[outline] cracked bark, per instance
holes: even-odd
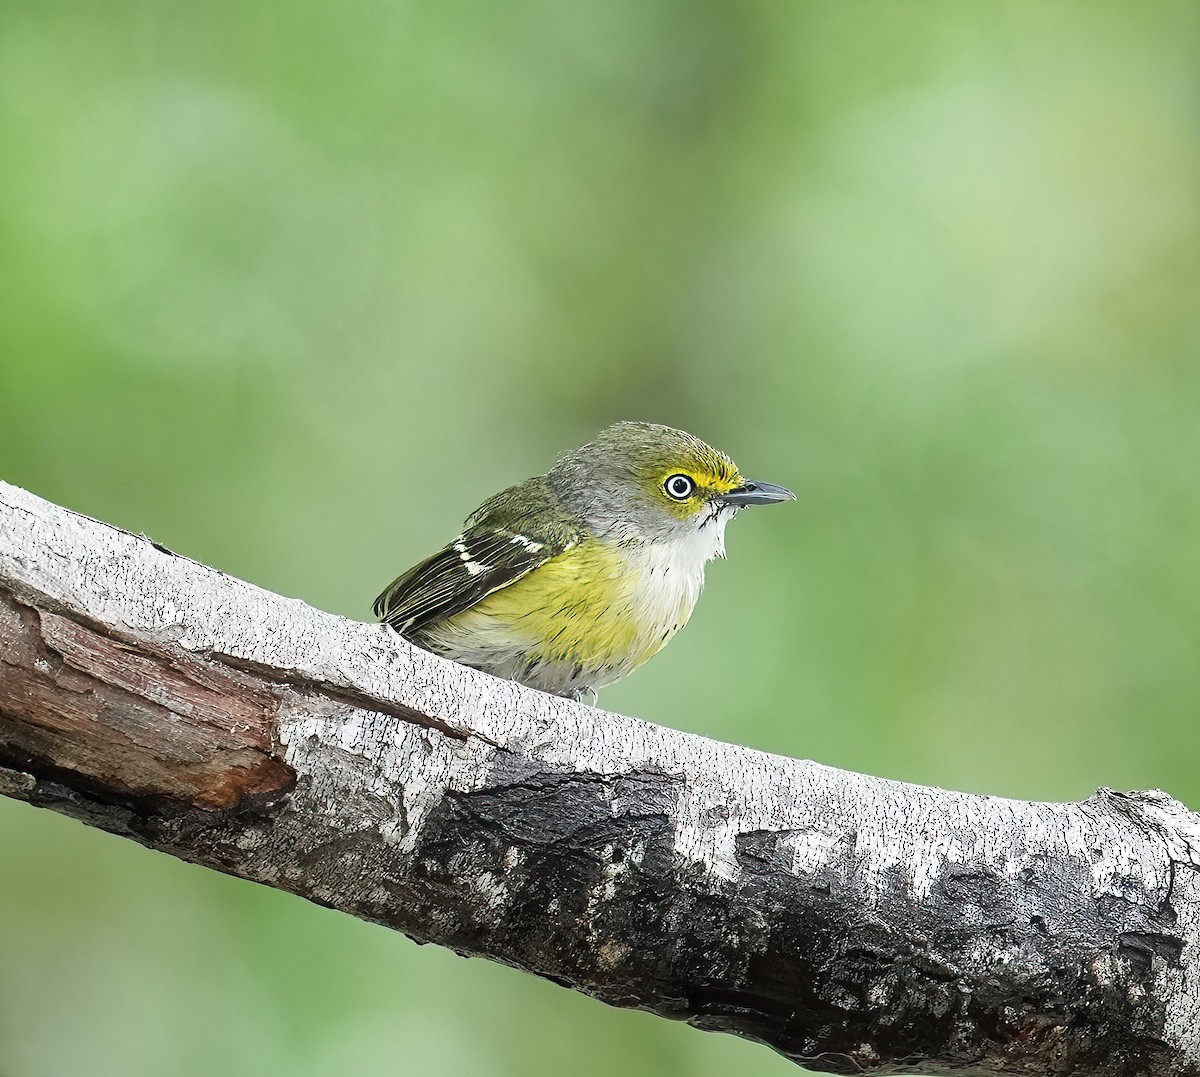
[[[459,951],[491,957],[607,1001],[758,1040],[808,1067],[836,1073],[1200,1075],[1200,819],[1161,792],[1100,792],[1081,804],[1028,803],[910,786],[726,745],[540,694],[424,654],[381,627],[339,618],[252,586],[0,482],[0,793],[58,811],[188,860],[267,884]]]

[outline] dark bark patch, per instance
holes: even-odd
[[[792,873],[792,832],[751,831],[736,837],[737,878],[731,882],[676,854],[675,827],[681,778],[654,772],[608,775],[545,772],[529,759],[505,758],[485,789],[449,795],[426,827],[416,857],[416,885],[404,894],[432,907],[447,890],[471,895],[461,916],[441,923],[459,949],[490,954],[618,1005],[638,1006],[706,1028],[760,1040],[805,1066],[835,1073],[947,1073],[981,1067],[1014,1074],[1135,1074],[1152,1072],[1170,1056],[1161,1039],[1165,1016],[1149,982],[1154,962],[1179,963],[1181,948],[1153,894],[1107,906],[1094,900],[1089,863],[1047,854],[1014,879],[983,864],[955,864],[933,880],[927,898],[918,900],[907,870],[892,870],[883,887],[857,852],[850,820],[813,873]]]
[[[1143,971],[1149,971],[1156,957],[1173,967],[1180,966],[1183,947],[1183,940],[1175,936],[1153,932],[1135,931],[1121,932],[1118,938],[1118,953]]]

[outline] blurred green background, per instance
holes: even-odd
[[[689,629],[652,664],[601,697],[604,706],[728,740],[894,778],[1025,798],[1078,799],[1098,786],[1161,787],[1200,808],[1196,726],[1200,703],[1200,14],[1193,3],[721,3],[627,0],[604,4],[158,2],[5,4],[0,41],[0,477],[267,587],[361,619],[383,583],[451,536],[474,504],[620,417],[682,425],[730,452],[748,474],[796,488],[799,504],[739,518]],[[616,1010],[484,961],[468,961],[270,890],[227,879],[13,802],[0,801],[0,1073],[3,1077],[267,1074],[695,1075],[796,1073],[767,1049]]]

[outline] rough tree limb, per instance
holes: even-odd
[[[292,892],[423,939],[506,962],[606,1000],[759,1040],[806,1066],[837,1073],[1200,1075],[1200,819],[1162,793],[1099,793],[1079,805],[1028,803],[909,786],[734,747],[543,695],[424,654],[381,627],[344,620],[252,586],[0,482],[0,792],[65,813],[186,859]]]

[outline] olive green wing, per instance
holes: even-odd
[[[545,562],[577,544],[583,534],[579,521],[562,507],[542,477],[515,486],[484,503],[468,521],[462,533],[452,543],[398,577],[374,602],[375,616],[406,636],[470,608],[488,595],[511,584]]]

